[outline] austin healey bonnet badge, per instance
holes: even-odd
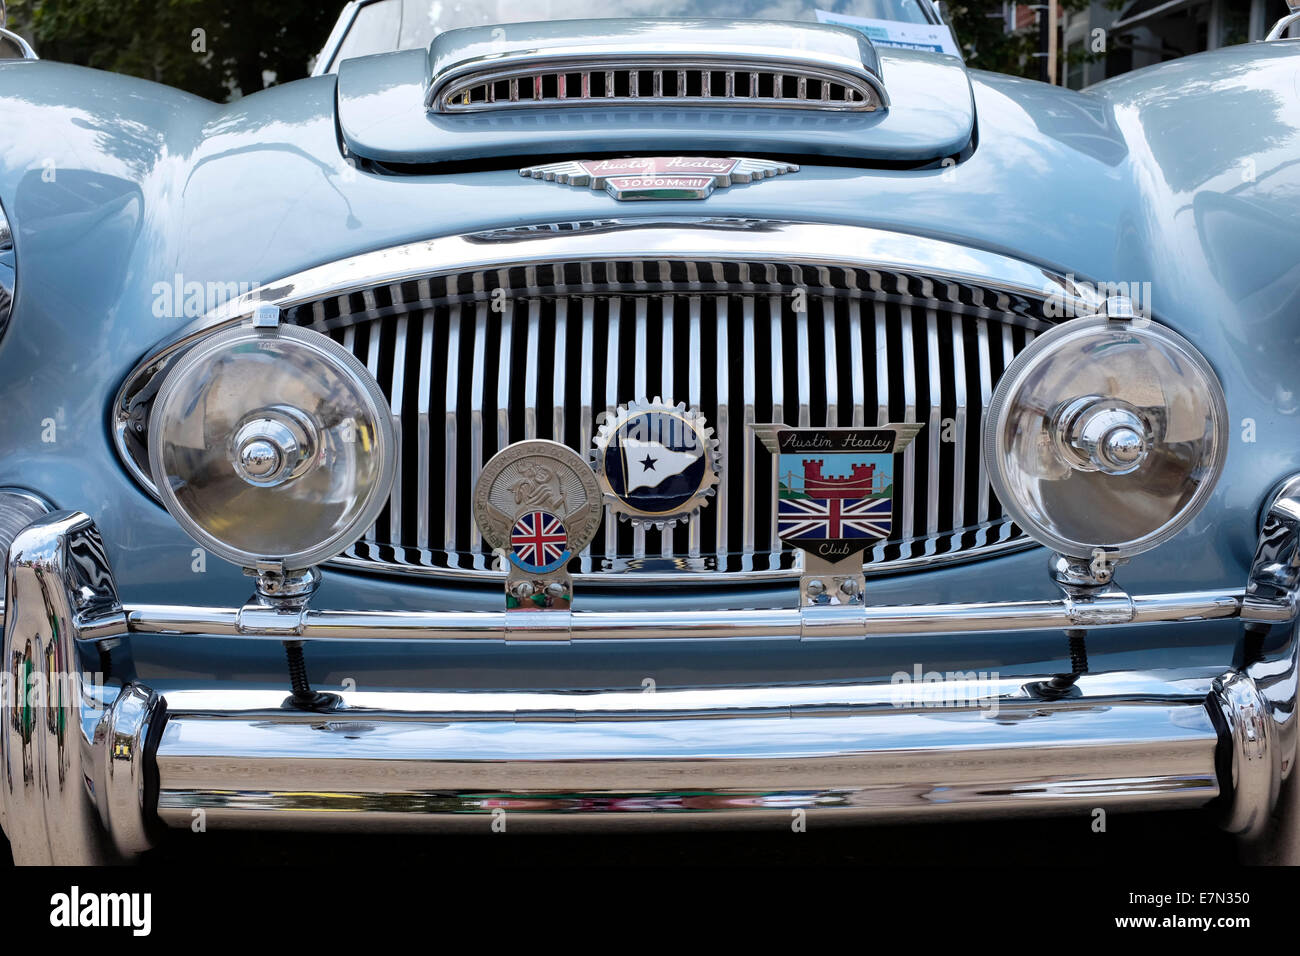
[[[762,159],[731,157],[654,156],[595,160],[573,160],[520,168],[522,176],[607,192],[612,197],[621,201],[648,200],[682,200],[705,199],[716,189],[738,184],[745,184],[800,170],[796,164]]]

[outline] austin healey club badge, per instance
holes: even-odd
[[[719,479],[718,443],[698,410],[656,399],[633,401],[604,417],[595,439],[594,466],[609,511],[636,525],[663,528],[698,512],[713,493]]]
[[[578,452],[558,443],[545,440],[529,440],[506,447],[486,463],[474,489],[474,518],[485,540],[495,551],[508,574],[506,585],[507,608],[523,610],[568,608],[572,599],[572,581],[567,569],[569,561],[593,539],[603,515],[602,496],[590,466]]]
[[[618,200],[686,200],[707,198],[715,189],[737,184],[743,184],[798,171],[799,167],[791,163],[760,159],[729,157],[658,156],[594,160],[574,160],[520,168],[522,176],[604,191]]]
[[[904,450],[923,426],[906,422],[871,428],[796,428],[778,424],[755,424],[750,427],[777,460],[776,513],[778,535],[783,542],[805,553],[801,591],[804,604],[860,604],[865,583],[860,553],[892,532],[894,455]]]

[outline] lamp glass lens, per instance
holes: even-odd
[[[1000,382],[988,411],[984,448],[986,464],[996,495],[1019,525],[1044,544],[1071,556],[1088,556],[1098,547],[1124,558],[1155,547],[1186,525],[1204,504],[1221,471],[1226,447],[1226,409],[1220,384],[1212,369],[1189,342],[1166,328],[1147,322],[1116,322],[1098,317],[1071,321],[1039,337],[1015,359]],[[1148,441],[1137,466],[1127,471],[1088,467],[1085,455],[1069,445],[1070,410],[1082,407],[1118,409],[1117,415],[1136,414]],[[1125,442],[1114,444],[1127,455]]]
[[[149,450],[154,479],[165,505],[188,532],[215,553],[244,567],[280,560],[287,569],[303,569],[333,556],[352,543],[377,516],[392,485],[394,437],[388,405],[373,378],[349,353],[323,335],[291,326],[270,332],[244,328],[226,331],[195,347],[168,374],[152,407]],[[281,480],[265,481],[267,470],[276,463],[283,469]]]

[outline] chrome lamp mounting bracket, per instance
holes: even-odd
[[[1134,619],[1134,607],[1132,599],[1114,580],[1115,568],[1125,560],[1097,547],[1089,558],[1076,557],[1053,553],[1049,566],[1052,578],[1062,590],[1071,622],[1078,627],[1126,623]]]

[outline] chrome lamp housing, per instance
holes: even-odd
[[[167,373],[159,389],[149,427],[149,464],[161,501],[188,535],[213,553],[254,573],[282,577],[311,569],[354,543],[375,520],[388,498],[395,475],[396,441],[390,408],[377,382],[354,356],[319,332],[278,324],[278,309],[262,306],[250,323],[227,329],[193,346]]]
[[[1164,543],[1186,526],[1206,504],[1223,469],[1227,448],[1227,412],[1223,390],[1213,369],[1191,343],[1171,329],[1133,314],[1130,307],[1111,299],[1107,314],[1072,320],[1039,337],[1009,365],[991,400],[983,441],[984,462],[994,491],[1021,527],[1076,568],[1088,563],[1105,584],[1112,566]]]

